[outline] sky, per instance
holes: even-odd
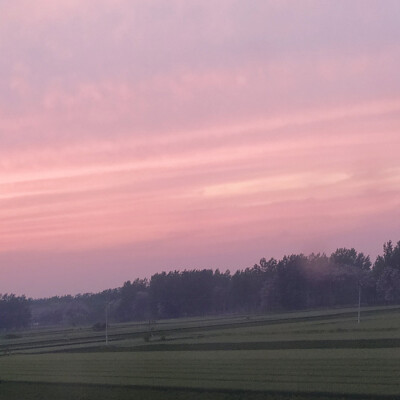
[[[202,268],[239,269],[252,266],[262,258],[279,257],[291,253],[331,252],[340,247],[353,247],[375,258],[387,240],[400,241],[400,2],[396,0],[279,1],[275,0],[0,0],[0,292],[39,297],[100,291],[165,270]]]

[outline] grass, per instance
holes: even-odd
[[[400,377],[400,349],[294,349],[296,350],[203,351],[199,352],[187,351],[166,352],[158,351],[151,352],[97,353],[22,355],[2,359],[0,363],[1,377],[6,381],[95,384],[176,387],[203,389],[270,391],[286,390],[293,392],[307,392],[388,395],[399,394],[398,382]]]
[[[112,399],[125,400],[139,399],[144,400],[242,400],[308,400],[312,399],[325,400],[344,400],[349,398],[343,396],[335,397],[322,395],[317,393],[304,395],[297,395],[287,392],[265,393],[246,391],[228,391],[198,390],[178,388],[157,388],[122,386],[92,385],[75,384],[71,385],[34,383],[36,384],[18,382],[18,383],[7,382],[0,387],[0,399],[15,400],[27,399],[38,400],[54,399],[61,400],[68,400],[72,399],[83,400],[108,400]],[[377,398],[372,397],[362,398],[366,399],[377,400]],[[27,397],[21,398],[21,392]],[[389,397],[383,397],[387,399],[392,399]]]
[[[0,399],[126,399],[130,398],[151,399],[240,399],[297,399],[386,398],[400,398],[400,308],[369,308],[363,315],[362,323],[357,325],[353,309],[318,311],[262,316],[237,316],[217,318],[172,320],[157,323],[150,343],[145,343],[142,336],[147,324],[126,324],[114,326],[110,329],[111,345],[105,348],[102,335],[94,334],[87,328],[64,331],[46,330],[21,332],[18,338],[1,340],[0,345],[8,343],[12,355],[0,357]],[[66,342],[62,336],[67,334],[74,339]],[[165,341],[161,340],[161,335],[166,335]]]

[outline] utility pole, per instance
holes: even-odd
[[[358,324],[360,324],[360,320],[361,304],[361,285],[359,281],[358,286],[359,291],[358,296]]]
[[[108,311],[109,303],[106,304],[105,313],[105,339],[106,347],[108,344]]]

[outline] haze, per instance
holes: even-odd
[[[120,286],[125,280],[146,277],[162,270],[208,267],[233,270],[253,265],[262,257],[276,257],[295,252],[330,252],[339,247],[353,247],[373,257],[380,253],[382,244],[389,239],[400,240],[400,196],[400,1],[242,1],[168,0],[134,1],[17,0],[0,2],[0,293],[11,292],[35,297],[94,291]]]

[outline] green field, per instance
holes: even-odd
[[[0,377],[0,399],[187,399],[291,399],[400,398],[400,307],[363,309],[361,324],[357,324],[355,309],[347,309],[250,316],[233,316],[160,321],[149,324],[120,324],[109,327],[109,345],[105,347],[104,332],[94,332],[91,328],[59,329],[36,329],[1,338]],[[144,336],[148,331],[152,334],[149,342],[144,341]]]

